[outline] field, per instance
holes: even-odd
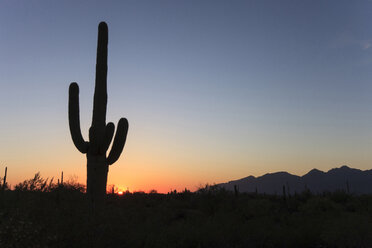
[[[161,247],[194,247],[198,248],[239,247],[372,247],[372,196],[356,196],[341,192],[313,195],[309,192],[288,196],[275,196],[229,192],[214,186],[207,186],[196,192],[172,192],[164,194],[136,192],[122,195],[108,194],[106,204],[94,209],[88,205],[82,192],[83,188],[67,184],[63,185],[46,186],[42,189],[36,187],[31,190],[26,187],[15,190],[7,190],[0,192],[0,247]]]

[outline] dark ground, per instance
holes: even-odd
[[[56,187],[46,192],[25,190],[17,190],[0,192],[0,247],[128,247],[132,248],[141,247],[177,248],[190,247],[202,248],[243,247],[372,247],[372,196],[354,196],[341,192],[319,195],[312,195],[308,192],[293,196],[270,196],[229,192],[212,186],[202,189],[197,193],[188,192],[164,194],[151,194],[137,193],[120,196],[109,195],[105,206],[94,210],[85,203],[85,195],[77,189],[65,187]]]

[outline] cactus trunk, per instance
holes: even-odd
[[[84,141],[80,130],[79,109],[79,88],[77,83],[71,83],[69,90],[69,123],[72,140],[79,151],[87,155],[87,194],[89,199],[94,205],[102,203],[106,194],[106,190],[108,170],[109,165],[113,164],[119,158],[125,144],[128,128],[128,122],[125,118],[121,118],[118,123],[117,129],[111,150],[107,157],[106,154],[114,135],[115,126],[112,122],[106,124],[107,92],[107,57],[108,29],[106,23],[100,22],[98,30],[97,61],[96,66],[96,76],[93,109],[93,114],[92,123],[89,132],[89,142]]]
[[[87,193],[89,197],[93,204],[99,203],[104,201],[104,197],[106,193],[107,180],[108,172],[108,166],[105,156],[99,155],[101,156],[96,156],[88,154],[87,157]]]

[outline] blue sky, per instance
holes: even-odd
[[[8,165],[13,182],[32,176],[37,170],[47,176],[56,176],[62,170],[85,181],[85,157],[74,148],[69,134],[67,116],[67,95],[69,82],[79,82],[82,130],[86,138],[90,126],[93,96],[97,26],[100,21],[106,21],[109,27],[108,120],[117,123],[120,117],[127,117],[130,124],[127,144],[122,157],[110,170],[109,183],[139,189],[158,188],[164,191],[170,188],[194,187],[198,184],[219,182],[281,170],[302,174],[315,167],[325,170],[344,164],[363,169],[371,168],[372,130],[372,27],[372,1],[102,1],[34,1],[5,1],[0,2],[0,112],[4,119],[0,124],[0,163]]]

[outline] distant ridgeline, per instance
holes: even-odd
[[[372,194],[372,169],[363,171],[358,169],[350,168],[346,165],[341,167],[332,169],[325,173],[325,172],[315,169],[312,170],[303,176],[292,175],[286,172],[269,173],[259,177],[251,176],[244,178],[219,184],[217,185],[233,192],[235,186],[240,192],[254,192],[270,194],[283,194],[283,190],[288,194],[300,193],[305,190],[309,190],[313,193],[332,192],[340,190],[350,193],[357,194]]]

